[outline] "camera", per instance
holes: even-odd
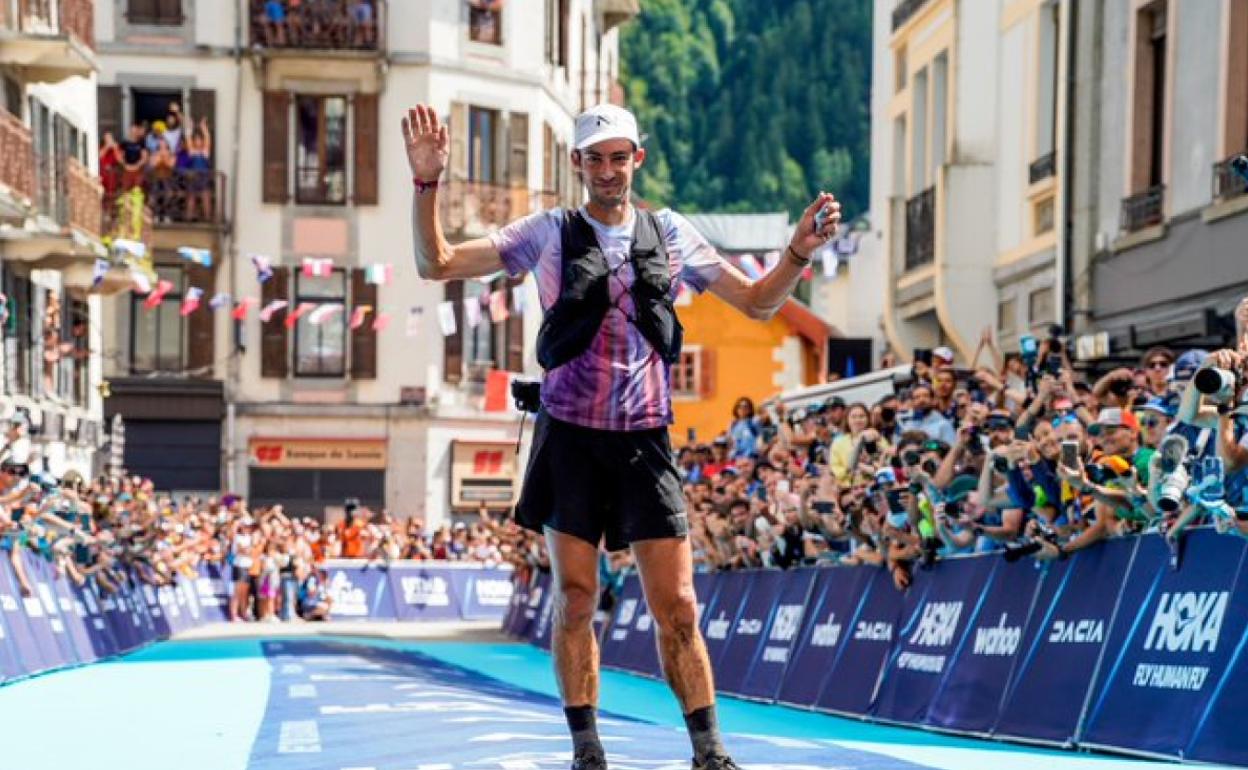
[[[541,381],[513,379],[510,386],[510,391],[516,407],[519,411],[535,414],[541,409]]]
[[[905,466],[915,466],[920,463],[921,455],[916,451],[912,450],[908,450],[902,454],[902,461]]]
[[[1225,404],[1233,399],[1238,386],[1238,379],[1235,373],[1227,370],[1213,367],[1198,370],[1193,378],[1193,384],[1197,390],[1218,404]]]
[[[1009,462],[1006,457],[999,455],[994,455],[993,460],[993,467],[996,472],[1003,475],[1008,473],[1009,469]]]
[[[878,443],[875,441],[864,441],[862,444],[862,451],[869,455],[874,455],[878,450]]]

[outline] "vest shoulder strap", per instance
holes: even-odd
[[[662,237],[659,231],[658,220],[654,213],[646,209],[634,208],[636,218],[632,248],[633,254],[660,251],[666,254]]]

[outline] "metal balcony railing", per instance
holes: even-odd
[[[31,130],[17,118],[0,108],[0,184],[6,185],[20,195],[33,200],[35,196],[35,160]]]
[[[1043,180],[1054,176],[1056,169],[1056,155],[1055,151],[1051,151],[1032,162],[1029,167],[1029,184],[1035,184]]]
[[[918,11],[929,0],[901,0],[894,8],[892,15],[892,30],[895,31],[907,22],[910,18],[914,16]]]
[[[102,234],[102,213],[103,187],[98,179],[92,175],[84,164],[74,158],[67,158],[65,164],[64,173],[62,177],[62,193],[59,198],[61,210],[58,219],[61,223],[98,237]]]
[[[219,171],[187,169],[173,169],[166,173],[149,168],[143,172],[140,186],[145,196],[145,202],[156,226],[175,224],[220,225],[224,222],[225,173]],[[111,207],[119,195],[125,192],[122,173],[120,167],[112,167],[108,172],[104,182],[106,207]]]
[[[270,7],[262,0],[250,0],[251,44],[261,48],[378,51],[383,49],[387,17],[386,0],[304,0],[294,8],[284,4],[280,13],[270,13]]]
[[[73,35],[90,48],[94,48],[94,8],[92,0],[0,0],[0,27],[15,30],[34,35]]]
[[[935,187],[930,187],[906,201],[905,262],[905,267],[907,271],[932,263],[934,259],[934,227]]]
[[[1120,224],[1122,231],[1129,233],[1134,232],[1149,226],[1160,224],[1165,217],[1163,213],[1165,185],[1157,185],[1143,192],[1124,198],[1122,202]]]
[[[503,226],[512,220],[540,209],[551,208],[559,205],[559,195],[550,191],[534,191],[528,189],[467,180],[453,180],[439,186],[439,202],[444,225],[449,231],[464,233],[484,233]]]
[[[1245,194],[1248,190],[1248,181],[1234,171],[1231,166],[1232,161],[1240,155],[1236,154],[1213,165],[1212,183],[1213,187],[1213,200],[1220,201],[1230,199]]]

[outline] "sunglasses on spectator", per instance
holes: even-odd
[[[1065,412],[1067,413],[1060,414],[1051,419],[1051,423],[1054,428],[1059,427],[1064,424],[1073,424],[1079,422],[1078,417],[1074,414],[1070,412]]]
[[[1171,366],[1171,362],[1163,359],[1157,359],[1146,363],[1146,368],[1151,369],[1166,369]]]
[[[1164,424],[1163,418],[1159,416],[1144,416],[1139,419],[1141,426],[1148,428],[1152,428]]]

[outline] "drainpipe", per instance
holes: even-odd
[[[240,0],[235,7],[234,39],[233,56],[235,64],[234,107],[229,185],[229,216],[225,233],[227,259],[223,260],[227,267],[229,292],[232,299],[238,295],[238,257],[237,230],[241,127],[241,112],[243,69],[243,36],[242,22],[247,6],[247,0]],[[241,362],[238,355],[238,336],[241,330],[240,322],[234,321],[231,326],[230,345],[230,354],[226,360],[227,373],[224,391],[226,406],[226,443],[225,453],[226,490],[236,491],[238,479],[236,465],[236,402],[241,372]]]
[[[1058,195],[1062,203],[1057,215],[1061,218],[1055,263],[1057,292],[1055,316],[1067,334],[1072,334],[1072,306],[1076,303],[1072,265],[1072,255],[1074,243],[1073,227],[1074,197],[1073,175],[1075,171],[1074,157],[1075,129],[1077,47],[1071,36],[1077,28],[1076,23],[1078,4],[1072,0],[1064,0],[1060,34],[1066,55],[1066,61],[1063,135],[1059,147],[1062,170],[1059,179]]]

